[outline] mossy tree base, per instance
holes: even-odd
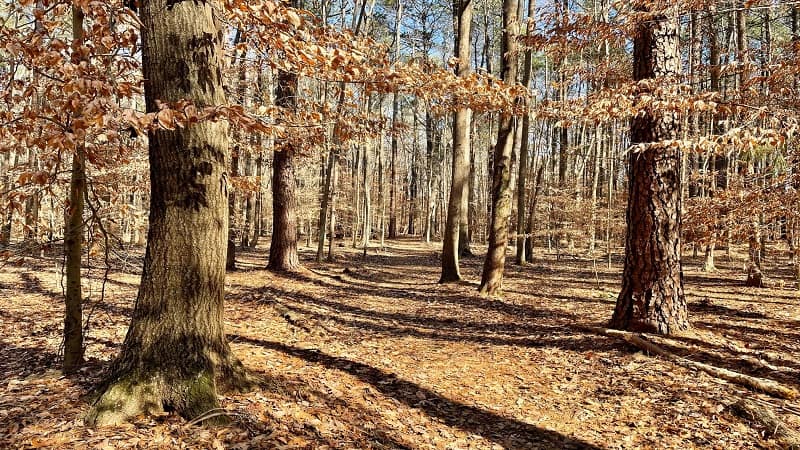
[[[218,367],[216,371],[207,369],[187,373],[181,369],[144,372],[133,370],[123,371],[111,379],[101,392],[85,419],[86,425],[92,427],[115,426],[125,423],[138,416],[145,415],[157,415],[167,412],[175,412],[187,420],[194,420],[202,415],[219,407],[217,399],[218,387],[216,378],[220,379],[219,387],[221,392],[246,392],[253,389],[257,382],[237,359],[231,355],[222,367]],[[211,425],[223,425],[227,423],[226,416],[216,416],[204,422]]]

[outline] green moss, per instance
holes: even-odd
[[[85,418],[86,425],[92,427],[115,426],[128,422],[131,418],[141,414],[155,414],[163,412],[163,404],[157,380],[150,377],[140,379],[133,375],[127,375],[110,384],[93,406]]]

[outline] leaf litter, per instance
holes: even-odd
[[[92,310],[85,368],[67,378],[58,371],[63,308],[57,258],[30,258],[23,264],[3,267],[0,282],[0,448],[424,449],[675,448],[749,449],[781,447],[768,433],[730,413],[727,407],[742,397],[770,405],[789,426],[798,428],[797,406],[643,353],[624,342],[588,332],[585,328],[603,326],[613,309],[621,269],[582,256],[556,261],[554,255],[537,254],[534,264],[523,267],[508,264],[502,298],[482,298],[476,291],[482,259],[463,260],[464,283],[438,286],[438,259],[434,248],[412,240],[391,241],[387,249],[364,258],[356,250],[346,250],[335,263],[315,264],[310,249],[301,249],[305,269],[290,275],[265,271],[266,250],[241,251],[241,270],[227,274],[226,328],[232,347],[247,367],[263,381],[259,389],[245,394],[222,394],[219,401],[232,420],[231,426],[212,428],[191,425],[176,416],[141,417],[123,427],[91,429],[82,426],[92,391],[124,338],[140,275],[125,270],[112,271],[103,303],[86,306]],[[676,355],[800,388],[797,292],[783,283],[762,290],[741,288],[740,270],[735,262],[723,263],[715,274],[700,273],[700,262],[688,258],[684,269],[693,330],[683,336],[651,339]],[[96,295],[100,281],[89,276],[84,287]]]

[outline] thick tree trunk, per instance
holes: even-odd
[[[510,183],[511,173],[511,160],[514,143],[514,120],[510,113],[502,112],[500,119],[497,142],[494,152],[494,160],[492,190],[492,209],[488,250],[484,262],[479,292],[485,295],[498,295],[501,290],[504,270],[509,227],[509,221],[512,205],[512,192]],[[519,33],[519,23],[517,17],[518,0],[503,0],[502,80],[509,85],[515,84],[518,70],[517,37]]]
[[[150,225],[141,284],[131,323],[120,354],[101,390],[101,395],[86,419],[88,425],[116,425],[137,415],[172,410],[186,418],[194,418],[218,406],[216,377],[232,388],[251,387],[244,368],[232,354],[224,335],[223,309],[226,231],[226,163],[229,156],[227,121],[207,121],[172,130],[156,130],[149,133],[149,151],[151,184]],[[141,1],[142,53],[147,111],[158,111],[156,100],[169,101],[188,99],[200,107],[226,104],[221,78],[223,63],[221,23],[214,17],[222,6],[217,1],[175,3],[168,0]]]
[[[84,355],[82,311],[81,261],[84,227],[83,223],[84,201],[86,190],[85,150],[83,143],[79,143],[76,147],[72,162],[68,209],[65,218],[64,244],[66,281],[65,292],[64,346],[63,372],[68,373],[74,372],[82,365]],[[76,49],[84,44],[84,12],[78,7],[73,5],[72,14],[73,39]]]
[[[468,226],[470,159],[470,133],[472,111],[467,108],[460,108],[455,113],[453,121],[453,146],[452,179],[445,226],[443,234],[442,269],[439,283],[455,282],[461,280],[459,261],[462,241],[468,241],[468,228],[466,235],[462,237],[462,222],[466,220]],[[453,0],[453,14],[454,26],[457,32],[455,43],[459,60],[456,69],[458,77],[466,77],[470,72],[469,58],[470,46],[470,30],[472,18],[472,0]]]
[[[289,137],[274,153],[272,187],[273,223],[268,268],[274,271],[294,271],[300,266],[297,245],[297,226],[296,207],[297,203],[295,191],[295,146]],[[281,71],[278,75],[276,94],[276,105],[285,109],[291,109],[295,107],[297,94],[297,75]]]
[[[658,144],[663,141],[679,137],[679,121],[675,113],[663,111],[648,111],[633,118],[631,125],[631,141],[633,145],[641,144],[629,157],[629,198],[626,214],[627,224],[626,247],[622,287],[610,325],[615,329],[638,330],[668,334],[689,328],[681,264],[680,229],[681,225],[680,176],[681,150],[677,148]],[[673,10],[658,14],[649,15],[647,20],[638,24],[634,41],[634,77],[636,81],[661,77],[679,77],[681,68],[677,15]]]

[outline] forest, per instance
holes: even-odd
[[[0,448],[397,449],[800,449],[800,0],[0,0]]]

